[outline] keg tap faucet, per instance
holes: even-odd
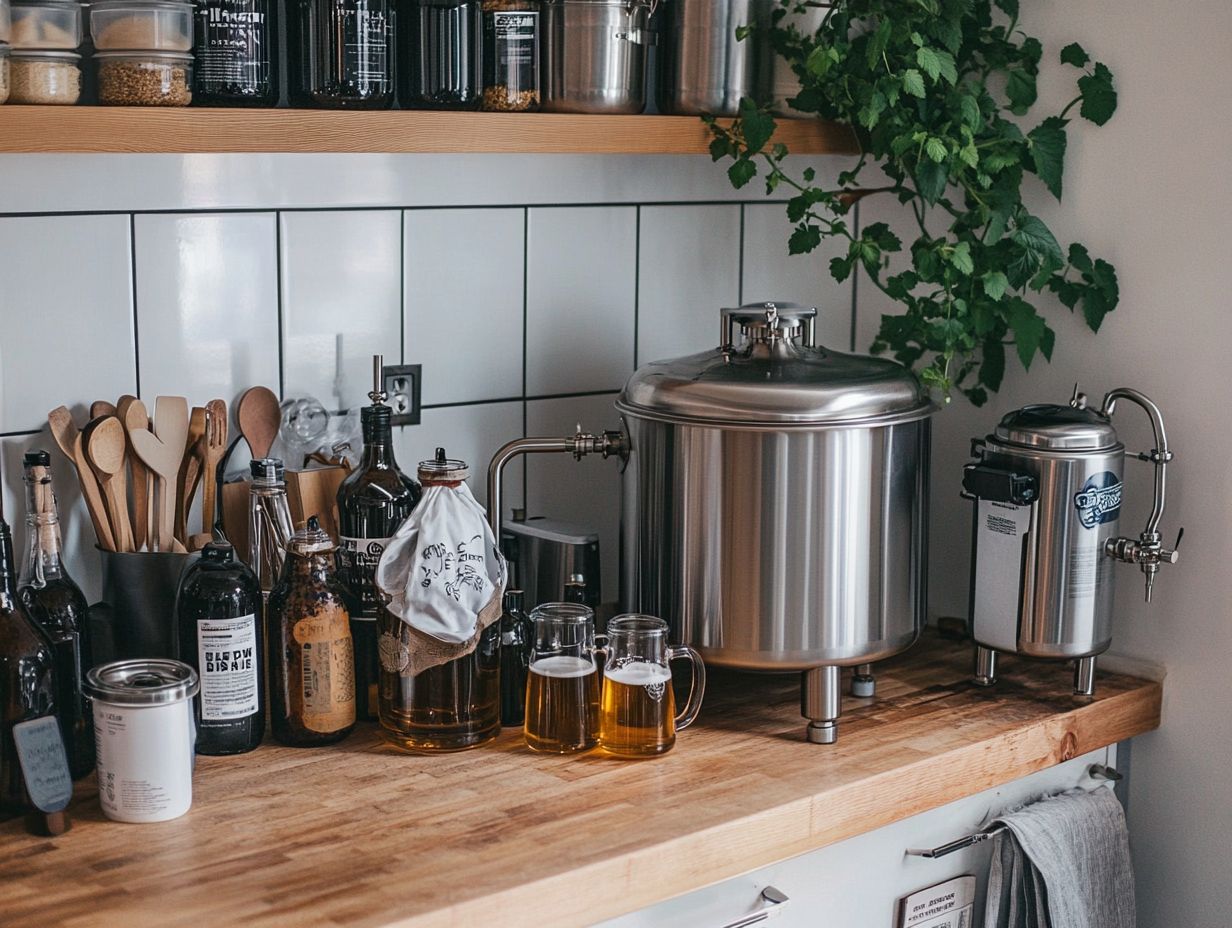
[[[1171,549],[1163,547],[1159,524],[1164,510],[1166,486],[1166,466],[1175,457],[1168,447],[1162,414],[1154,402],[1139,391],[1129,388],[1116,388],[1105,396],[1101,410],[1102,415],[1109,418],[1113,415],[1118,400],[1124,399],[1141,407],[1148,415],[1153,430],[1155,447],[1151,451],[1137,453],[1136,458],[1153,464],[1155,473],[1153,506],[1145,528],[1138,538],[1120,537],[1107,539],[1105,553],[1119,561],[1139,565],[1145,577],[1145,596],[1147,603],[1151,602],[1156,578],[1163,563],[1175,564],[1179,558],[1178,551],[1184,529],[1180,530]],[[1086,397],[1076,387],[1070,404],[1080,408],[1086,403]]]

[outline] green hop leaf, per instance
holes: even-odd
[[[757,167],[755,163],[747,159],[742,159],[734,162],[728,169],[728,177],[734,188],[741,188],[748,184],[757,174]]]
[[[942,162],[946,160],[948,152],[942,139],[935,137],[930,137],[925,145],[925,154],[935,162]]]
[[[954,58],[948,52],[936,50],[924,45],[917,50],[916,61],[920,68],[935,82],[941,77],[952,86],[957,82],[957,73]]]
[[[1048,118],[1028,134],[1028,144],[1037,174],[1051,193],[1060,201],[1062,195],[1062,173],[1067,144],[1067,136],[1065,128],[1067,121],[1056,115]]]
[[[999,390],[1003,381],[1005,369],[1005,355],[1004,346],[999,338],[995,337],[984,340],[982,344],[982,353],[983,357],[978,376],[979,382],[994,392]]]
[[[821,243],[821,228],[814,224],[801,224],[796,227],[789,240],[789,254],[793,255],[811,252]]]
[[[1019,298],[1014,298],[1008,303],[1007,320],[1014,333],[1016,347],[1019,358],[1025,369],[1029,370],[1031,363],[1039,349],[1047,327],[1045,321],[1030,304]]]
[[[908,93],[918,98],[923,98],[925,95],[925,89],[923,77],[919,71],[915,69],[909,69],[904,72],[902,79],[902,85],[904,90]]]
[[[1092,74],[1079,78],[1078,85],[1082,98],[1080,112],[1083,117],[1097,125],[1103,126],[1115,112],[1118,100],[1111,71],[1101,63],[1096,63]]]
[[[829,265],[830,273],[834,280],[840,283],[844,282],[850,275],[853,269],[853,259],[849,256],[847,257],[836,257],[832,258]]]
[[[1060,62],[1081,68],[1084,67],[1090,60],[1089,56],[1080,44],[1075,42],[1070,44],[1063,48],[1060,54]]]
[[[970,243],[963,241],[955,245],[949,259],[952,266],[958,271],[965,276],[970,276],[974,270],[974,265],[970,250]]]
[[[1013,18],[1017,18],[1019,11],[1019,0],[995,0],[995,5],[1009,16]]]
[[[1003,271],[990,271],[983,275],[982,281],[984,293],[992,300],[999,301],[1005,293],[1008,287],[1008,279]]]
[[[1037,99],[1036,76],[1020,68],[1016,68],[1009,72],[1006,83],[1006,92],[1010,105],[1010,110],[1016,115],[1024,115]]]
[[[761,151],[773,135],[776,126],[775,121],[769,113],[760,109],[754,101],[748,98],[743,98],[740,103],[739,110],[740,124],[746,146],[749,154],[755,154]]]

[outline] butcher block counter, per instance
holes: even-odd
[[[340,746],[305,751],[267,744],[247,756],[198,758],[193,809],[182,819],[153,825],[119,825],[103,819],[91,780],[79,786],[70,833],[54,838],[29,837],[18,820],[0,826],[0,926],[125,926],[362,926],[573,925],[608,918],[866,832],[1154,729],[1160,721],[1161,684],[1103,672],[1093,699],[1082,702],[1071,695],[1072,671],[1063,666],[1007,660],[995,690],[970,685],[971,646],[929,636],[902,657],[877,666],[877,698],[847,699],[837,745],[804,743],[797,676],[761,677],[714,672],[702,716],[667,756],[643,761],[533,755],[514,730],[479,750],[440,756],[404,756],[381,746],[374,726],[362,726]]]

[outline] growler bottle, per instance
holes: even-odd
[[[354,656],[346,592],[336,574],[335,546],[314,515],[288,542],[282,574],[268,601],[270,727],[276,739],[289,746],[316,746],[340,741],[352,731],[356,718]]]
[[[13,731],[15,724],[54,715],[55,703],[54,659],[51,644],[42,632],[26,614],[16,597],[12,542],[9,526],[0,518],[0,819],[31,811],[33,807],[26,785],[18,756]]]
[[[179,587],[176,604],[180,660],[198,671],[199,689],[193,703],[196,728],[196,753],[206,755],[223,755],[249,752],[259,745],[265,732],[263,678],[264,624],[260,583],[251,569],[235,558],[233,545],[224,541],[207,542],[199,559],[186,570]]]
[[[375,584],[376,566],[388,542],[420,499],[421,486],[398,469],[392,446],[391,408],[384,403],[386,396],[382,388],[382,357],[374,358],[374,390],[368,394],[373,404],[361,409],[361,419],[364,444],[360,464],[340,485],[337,495],[339,526],[338,568],[340,577],[352,594],[351,619],[355,650],[356,710],[360,718],[375,720],[378,715],[377,689],[380,670],[377,621],[385,611],[382,598]]]
[[[57,503],[53,489],[49,453],[34,449],[23,458],[27,505],[27,553],[18,585],[18,597],[27,614],[52,644],[57,690],[55,700],[72,779],[87,776],[95,767],[95,742],[91,710],[83,689],[85,675],[92,665],[87,602],[83,592],[68,574],[61,557],[62,548]]]

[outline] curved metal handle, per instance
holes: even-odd
[[[669,661],[678,658],[687,658],[692,664],[692,679],[689,694],[685,705],[675,718],[675,726],[678,731],[687,727],[694,722],[700,710],[705,688],[706,678],[705,665],[699,653],[689,646],[668,648],[667,655]]]
[[[762,902],[761,908],[756,911],[724,925],[722,928],[743,928],[764,922],[778,915],[790,900],[783,892],[772,886],[766,886],[759,895]]]

